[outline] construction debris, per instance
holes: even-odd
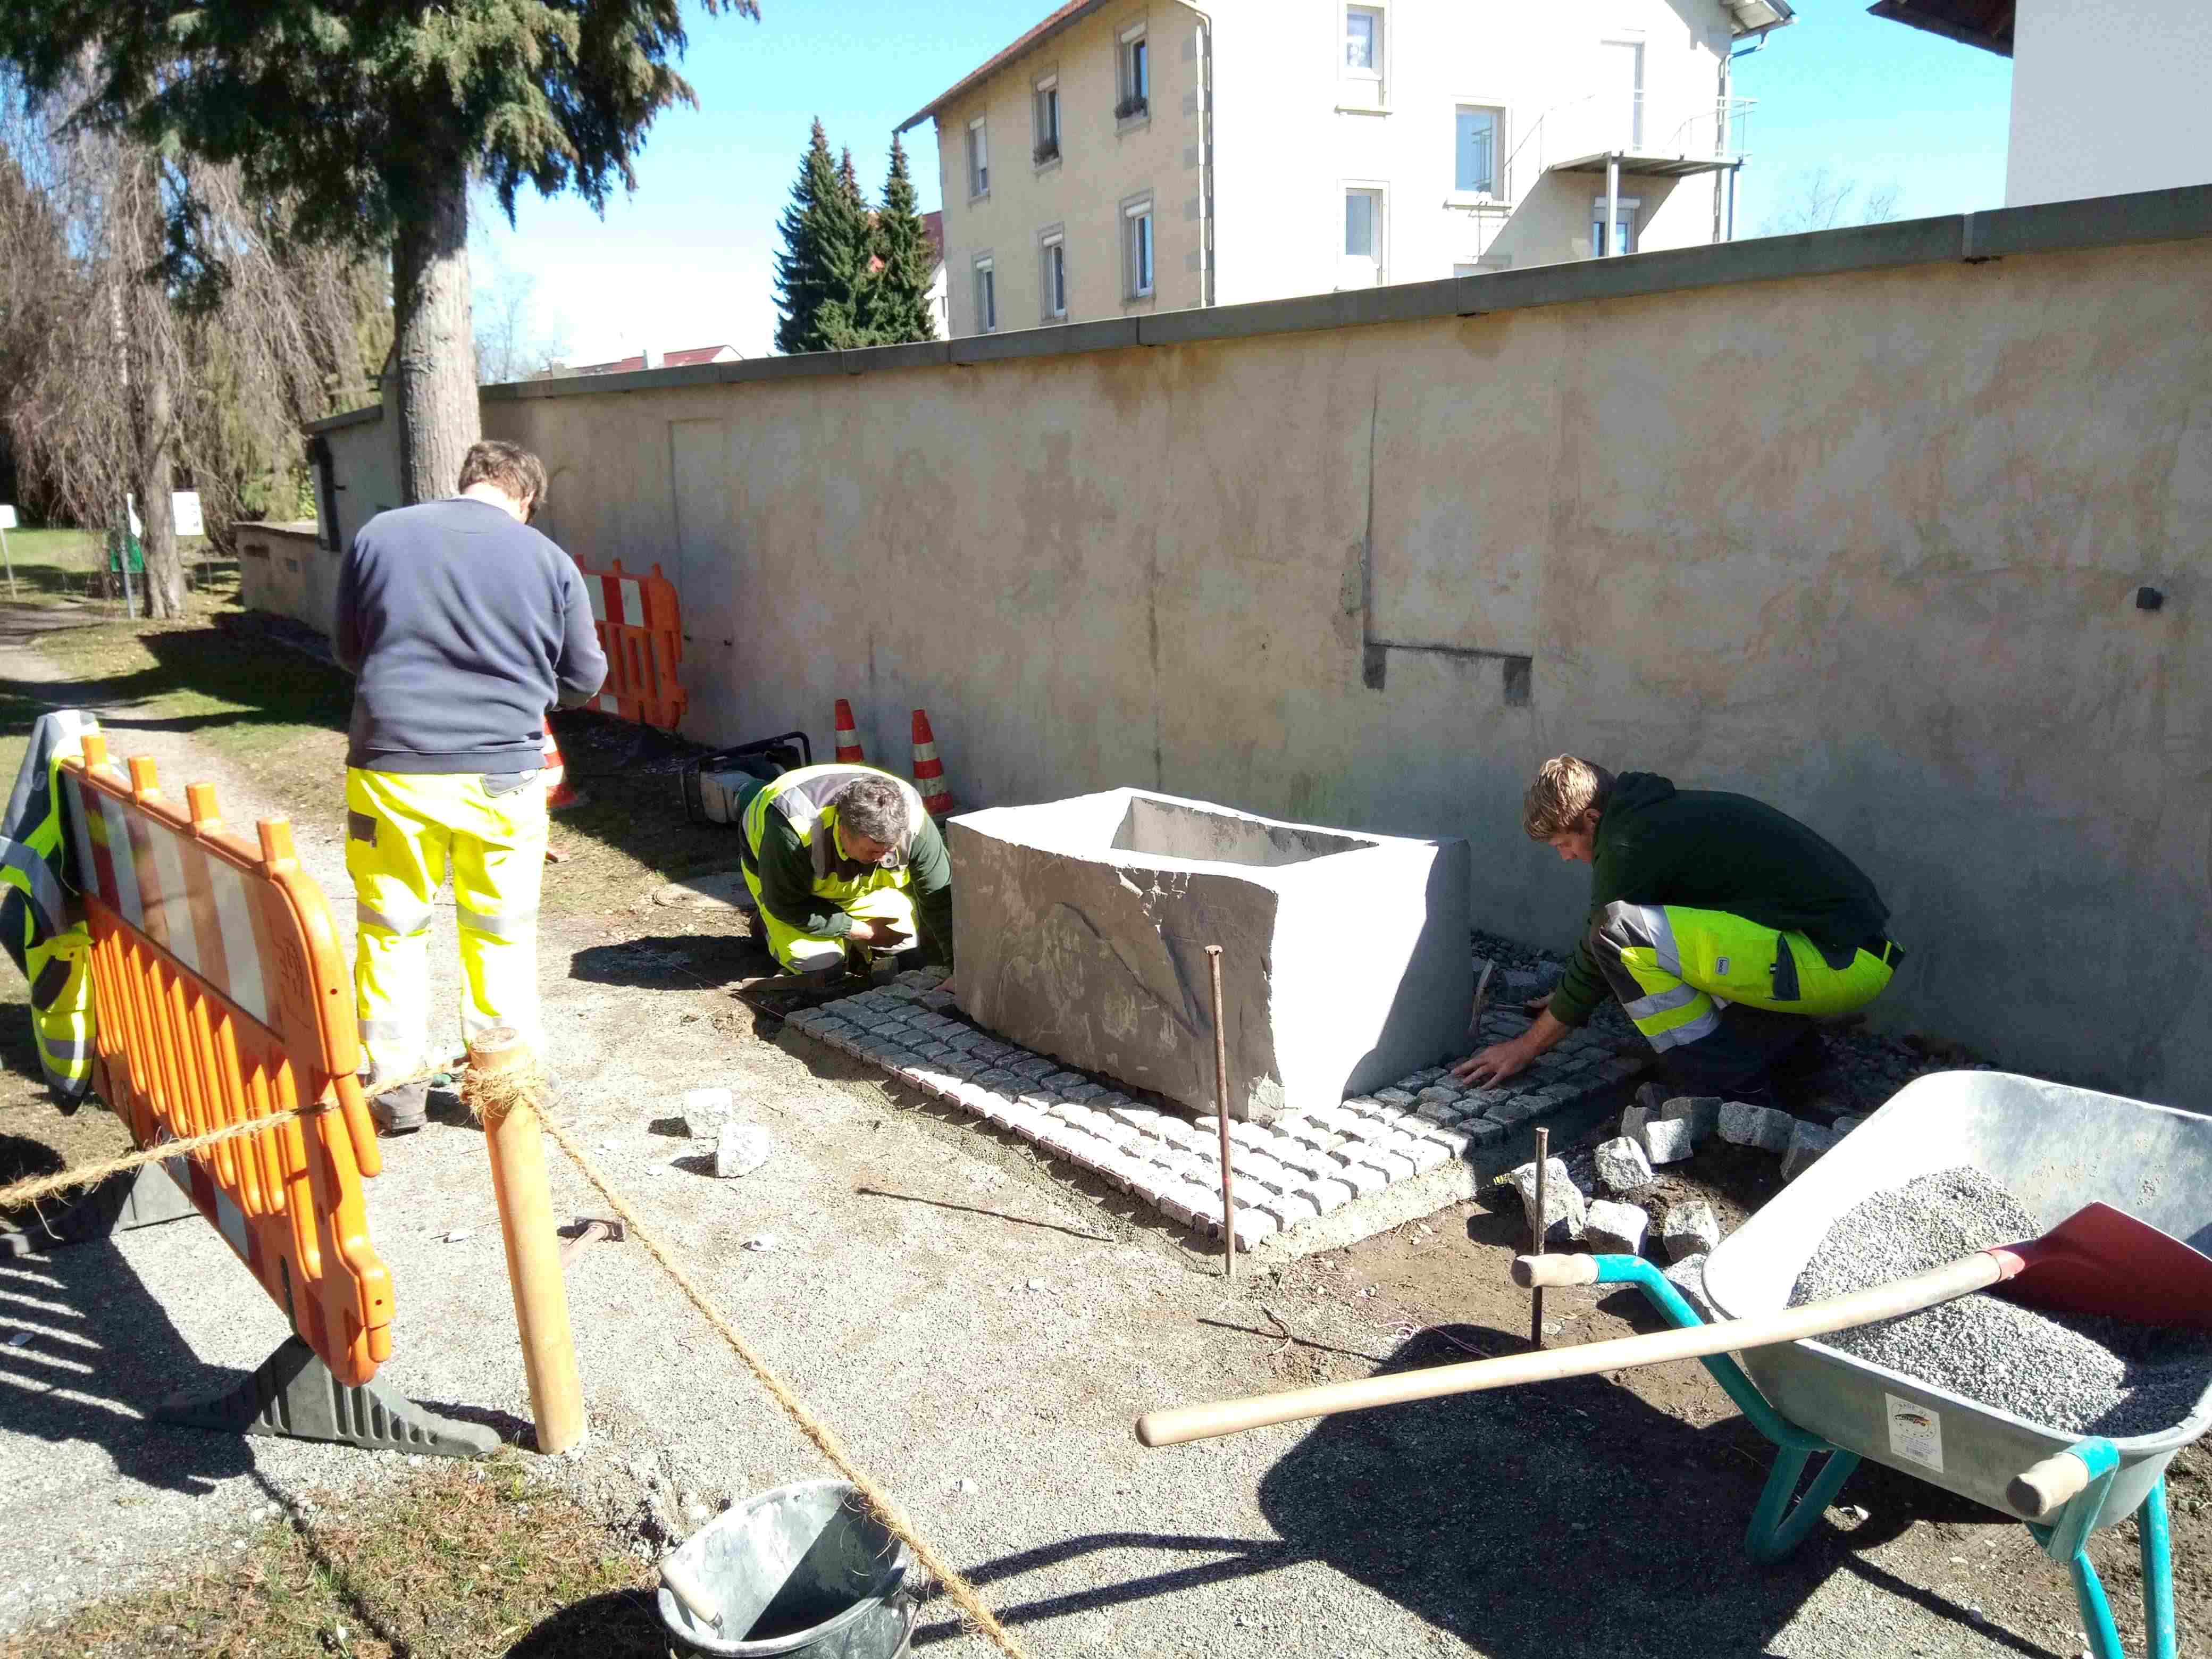
[[[1665,1213],[1662,1231],[1669,1260],[1679,1264],[1692,1256],[1703,1255],[1717,1247],[1722,1237],[1720,1223],[1710,1203],[1702,1199],[1687,1200],[1671,1206]]]
[[[1586,1218],[1586,1240],[1593,1251],[1606,1254],[1641,1255],[1649,1231],[1649,1215],[1640,1206],[1608,1200],[1596,1200],[1588,1204]]]

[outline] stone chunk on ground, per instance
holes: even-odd
[[[1694,1150],[1694,1138],[1692,1125],[1686,1120],[1654,1119],[1644,1123],[1632,1137],[1643,1150],[1650,1164],[1656,1167],[1683,1161],[1692,1156]]]
[[[1663,1103],[1660,1115],[1663,1121],[1690,1122],[1693,1142],[1701,1142],[1717,1131],[1723,1102],[1718,1097],[1678,1096],[1670,1098]]]
[[[1734,1145],[1753,1146],[1778,1154],[1786,1151],[1796,1121],[1787,1113],[1744,1102],[1732,1101],[1722,1104],[1717,1119],[1721,1137]]]
[[[1719,1221],[1710,1203],[1702,1199],[1690,1199],[1672,1205],[1665,1212],[1662,1231],[1669,1260],[1677,1262],[1710,1251],[1719,1244],[1721,1235]]]
[[[1838,1138],[1833,1130],[1799,1120],[1795,1124],[1784,1156],[1782,1172],[1785,1181],[1793,1180],[1835,1146]]]
[[[1705,1287],[1705,1269],[1708,1257],[1703,1253],[1686,1257],[1665,1269],[1665,1277],[1705,1319],[1711,1320],[1717,1316]]]
[[[734,1109],[733,1095],[728,1088],[703,1088],[687,1091],[681,1097],[680,1114],[690,1138],[696,1139],[711,1139],[716,1137],[723,1122],[727,1120]]]
[[[772,1146],[767,1131],[759,1126],[731,1122],[721,1125],[716,1140],[714,1170],[716,1178],[729,1179],[747,1176],[764,1164]]]
[[[1585,1240],[1595,1252],[1640,1255],[1648,1233],[1649,1216],[1640,1206],[1608,1200],[1596,1200],[1587,1206]]]
[[[1586,1230],[1587,1209],[1583,1195],[1573,1184],[1564,1160],[1553,1158],[1547,1160],[1545,1199],[1544,1245],[1547,1249],[1562,1247],[1582,1240]],[[1532,1239],[1536,1229],[1535,1164],[1532,1161],[1516,1169],[1511,1176],[1522,1199]]]
[[[1625,1194],[1638,1191],[1650,1185],[1653,1178],[1652,1164],[1641,1146],[1626,1136],[1601,1143],[1595,1151],[1597,1178],[1610,1193]]]

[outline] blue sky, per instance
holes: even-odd
[[[603,221],[576,198],[519,203],[516,225],[485,228],[479,260],[532,277],[540,317],[562,327],[574,362],[630,355],[648,341],[662,349],[725,342],[751,356],[769,351],[775,318],[769,282],[776,228],[813,116],[822,117],[834,145],[850,145],[866,189],[880,190],[892,127],[1048,13],[1055,0],[963,0],[953,6],[917,6],[913,0],[761,0],[761,23],[694,15],[684,69],[702,106],[663,116],[638,161],[638,191],[611,203]],[[1753,235],[1813,170],[1899,190],[1899,218],[2001,205],[2011,65],[2005,59],[1866,15],[1863,0],[1798,0],[1799,20],[1738,65],[1737,92],[1755,98],[1737,233]],[[926,208],[937,206],[935,143],[927,124],[911,134],[913,167]]]

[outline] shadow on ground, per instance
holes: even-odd
[[[1101,1608],[1128,1607],[1182,1589],[1316,1564],[1363,1584],[1492,1659],[1609,1659],[1630,1652],[1761,1655],[1827,1577],[1841,1567],[2033,1659],[2050,1650],[1978,1623],[1942,1595],[1910,1586],[1858,1556],[1921,1518],[1988,1519],[1987,1512],[1883,1468],[1863,1469],[1841,1500],[1866,1507],[1870,1516],[1850,1534],[1823,1524],[1789,1561],[1762,1570],[1743,1554],[1743,1534],[1773,1449],[1738,1417],[1699,1429],[1599,1378],[1419,1402],[1322,1419],[1263,1476],[1258,1500],[1277,1537],[1252,1539],[1139,1533],[1084,1534],[984,1564],[969,1575],[1015,1628]],[[1416,1369],[1517,1350],[1516,1335],[1465,1325],[1423,1331],[1397,1350],[1382,1370]],[[1130,1552],[1148,1570],[1112,1583],[1024,1600],[1026,1576],[1107,1552]],[[939,1617],[916,1632],[917,1649],[951,1639],[957,1627]]]

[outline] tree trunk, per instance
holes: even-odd
[[[184,615],[185,596],[182,567],[176,544],[171,495],[176,436],[171,369],[167,351],[167,296],[151,275],[163,254],[166,228],[161,209],[161,163],[152,151],[125,162],[131,176],[119,207],[127,216],[123,245],[135,255],[127,303],[121,307],[132,465],[129,478],[142,518],[144,560],[143,609],[148,617],[167,618]]]
[[[407,504],[453,495],[465,453],[481,434],[471,325],[465,174],[457,167],[449,180],[436,186],[425,216],[402,222],[393,243],[393,289],[401,490]]]
[[[185,614],[185,587],[182,562],[175,536],[173,499],[174,429],[168,368],[156,353],[149,352],[141,363],[138,491],[144,530],[146,611],[152,617],[179,617]]]

